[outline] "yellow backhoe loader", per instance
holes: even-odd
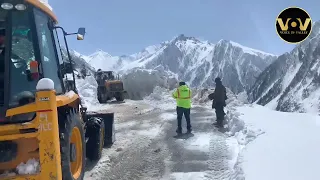
[[[82,103],[76,88],[74,70],[66,39],[67,35],[76,35],[78,40],[84,40],[85,28],[79,28],[78,33],[68,33],[61,27],[57,25],[57,18],[49,8],[37,0],[0,0],[0,122],[0,180],[83,180],[86,159],[96,160],[100,159],[103,147],[112,145],[115,140],[114,113],[90,113]],[[35,171],[21,172],[17,170],[21,163],[25,163],[31,159],[39,163]],[[68,61],[64,62],[57,31],[62,32],[68,56]]]

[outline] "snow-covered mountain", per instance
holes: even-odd
[[[108,70],[114,70],[120,73],[124,73],[131,69],[136,68],[154,69],[160,67],[177,75],[179,79],[187,82],[192,87],[209,87],[214,85],[214,80],[217,76],[221,77],[224,84],[234,92],[237,93],[247,90],[252,86],[256,77],[277,57],[271,54],[245,47],[232,41],[222,40],[215,44],[210,43],[205,41],[201,41],[193,37],[187,37],[182,34],[169,41],[156,45],[147,47],[141,52],[128,56],[113,56],[102,51],[98,51],[89,57],[85,58],[93,67]]]
[[[113,56],[108,53],[103,51],[104,50],[98,50],[94,53],[88,56],[83,56],[83,58],[97,70],[97,69],[108,70],[118,71],[125,66],[126,66],[130,63],[136,60],[138,60],[151,55],[161,48],[161,46],[159,45],[152,45],[154,46],[150,46],[135,54],[133,54],[129,56],[125,55],[121,56]]]
[[[84,56],[77,52],[73,50],[70,50],[71,60],[72,58],[74,69],[79,70],[81,69],[83,65],[91,72],[95,72],[95,68],[93,67],[85,60],[86,56]],[[69,63],[69,61],[66,49],[63,46],[62,49],[62,58],[64,62]]]
[[[313,23],[312,33],[307,40],[297,46],[290,52],[280,56],[258,77],[256,82],[249,92],[249,98],[253,101],[259,104],[269,106],[277,110],[289,112],[295,111],[304,112],[318,112],[320,108],[319,99],[320,101],[320,58],[320,21]]]
[[[109,70],[118,71],[120,67],[122,67],[126,65],[130,62],[136,59],[130,56],[113,56],[101,50],[97,50],[96,52],[88,56],[84,56],[84,59],[96,69]]]

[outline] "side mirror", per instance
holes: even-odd
[[[79,28],[77,34],[77,40],[84,40],[84,37],[86,33],[85,30],[85,28],[81,27],[83,28]]]

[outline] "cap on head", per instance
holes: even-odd
[[[215,83],[221,83],[221,79],[222,78],[219,77],[215,78]]]
[[[186,83],[182,81],[180,83],[179,81],[179,86],[186,85]]]

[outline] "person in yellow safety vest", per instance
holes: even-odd
[[[176,131],[178,134],[182,134],[182,129],[181,124],[183,114],[185,118],[187,123],[187,132],[190,133],[191,133],[192,129],[191,130],[190,114],[191,104],[191,100],[192,92],[186,84],[185,82],[179,82],[179,87],[174,91],[172,95],[176,100],[177,105],[176,109],[177,115],[178,127]]]

